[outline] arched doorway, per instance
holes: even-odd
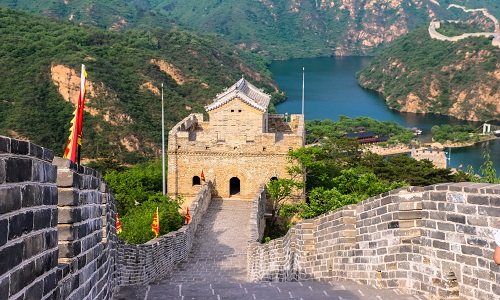
[[[230,185],[230,196],[239,194],[240,192],[240,179],[236,177],[232,177],[234,178],[231,178],[229,183]]]
[[[193,187],[195,185],[201,185],[201,180],[199,176],[194,176],[192,179],[192,183]]]

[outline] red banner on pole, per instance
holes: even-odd
[[[85,83],[86,78],[87,74],[85,69],[85,65],[82,64],[81,75],[81,80],[80,91],[78,100],[72,121],[71,120],[72,125],[70,129],[70,137],[69,135],[67,146],[64,153],[63,158],[67,158],[76,163],[77,161],[77,157],[78,147],[82,145],[82,131],[83,123],[84,105],[86,92]]]
[[[116,233],[118,234],[122,232],[122,229],[120,221],[118,214],[117,212],[116,214]]]
[[[152,229],[153,232],[155,232],[155,238],[157,238],[159,234],[160,230],[159,216],[158,213],[158,206],[155,214],[153,218]]]
[[[185,223],[185,225],[189,224],[191,219],[190,213],[189,212],[189,208],[186,208]]]

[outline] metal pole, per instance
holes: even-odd
[[[303,73],[302,88],[302,115],[304,115],[304,81],[305,77],[304,72],[305,68],[303,66]]]
[[[161,85],[162,89],[161,93],[162,99],[162,177],[163,195],[167,194],[166,193],[166,185],[165,166],[165,137],[164,110],[164,101],[163,86],[163,82]]]

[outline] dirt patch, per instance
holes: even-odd
[[[53,65],[51,68],[51,76],[52,80],[57,87],[59,92],[65,101],[72,103],[76,107],[78,100],[80,92],[80,73],[63,65]],[[86,102],[91,102],[91,98],[95,97],[95,84],[87,79],[86,82]],[[85,111],[89,112],[92,115],[96,115],[98,114],[97,110],[85,106]]]
[[[150,63],[158,66],[162,71],[171,76],[178,85],[183,85],[188,79],[184,76],[180,70],[171,64],[168,63],[162,60],[150,59]]]

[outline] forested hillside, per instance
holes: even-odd
[[[58,156],[62,154],[69,135],[70,121],[78,95],[80,68],[82,63],[86,64],[88,76],[87,81],[88,96],[84,121],[82,157],[87,158],[100,158],[113,157],[134,163],[139,158],[157,155],[161,145],[161,104],[160,87],[163,82],[166,107],[166,125],[167,129],[192,112],[203,112],[203,106],[211,101],[215,95],[238,80],[243,74],[251,82],[271,92],[276,90],[266,71],[262,73],[256,70],[265,70],[264,62],[252,55],[244,53],[215,37],[202,37],[183,31],[158,29],[128,31],[123,34],[90,26],[78,26],[68,21],[52,20],[5,8],[0,8],[0,74],[0,134],[25,139],[54,150]]]
[[[427,27],[425,26],[396,41],[384,50],[380,51],[367,68],[358,73],[358,81],[363,87],[378,91],[382,94],[391,108],[404,112],[433,113],[448,115],[467,120],[484,121],[500,118],[500,70],[500,48],[492,45],[491,38],[479,37],[472,37],[456,42],[441,41],[430,38]]]
[[[27,0],[0,0],[0,5],[6,5],[31,12],[87,24],[118,30],[134,28],[154,28],[158,26],[165,28],[179,27],[195,31],[217,33],[242,49],[279,59],[288,58],[339,55],[358,55],[371,54],[376,50],[417,27],[436,19],[457,19],[463,13],[455,9],[447,10],[448,4],[464,5],[468,8],[486,8],[500,19],[500,9],[496,0],[342,0],[303,1],[295,0],[205,0],[189,1],[167,0],[81,0],[77,1]]]

